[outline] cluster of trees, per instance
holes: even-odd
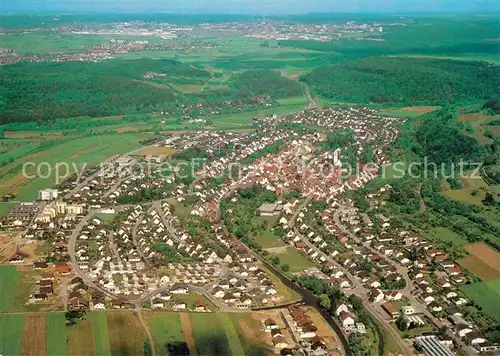
[[[350,146],[356,142],[356,138],[355,133],[352,129],[348,128],[344,128],[336,128],[332,131],[327,134],[327,139],[324,145],[325,149],[330,150],[335,150],[339,148],[344,148]]]
[[[305,82],[318,94],[327,98],[352,102],[416,105],[440,105],[450,102],[466,102],[477,99],[488,99],[500,93],[500,66],[496,66],[482,62],[476,62],[415,58],[379,57],[371,57],[318,68],[300,78]]]
[[[237,75],[233,78],[233,82],[231,83],[232,89],[236,90],[244,96],[247,95],[261,96],[268,95],[274,98],[283,98],[303,95],[303,89],[301,84],[293,80],[284,77],[278,72],[267,69],[263,69],[261,70],[250,70]]]

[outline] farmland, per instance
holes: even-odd
[[[183,329],[181,329],[180,313],[171,313],[149,312],[143,314],[152,333],[157,354],[163,354],[166,344],[184,342]]]
[[[23,330],[25,322],[25,314],[0,314],[0,354],[5,355],[17,355],[20,353],[22,340],[23,336]]]
[[[46,350],[46,330],[45,315],[40,313],[38,314],[31,313],[26,315],[25,319],[20,355],[30,355],[39,354],[41,350]]]
[[[25,309],[24,302],[33,284],[24,280],[24,272],[19,272],[15,266],[0,266],[0,312],[13,311],[21,311]]]
[[[47,337],[46,346],[47,344],[46,351],[47,355],[65,355],[68,353],[67,342],[67,333],[68,331],[65,322],[64,313],[48,313],[46,316],[46,333]]]
[[[195,313],[189,315],[195,340],[197,353],[204,356],[215,355],[213,356],[231,354],[231,348],[230,343],[226,334],[225,327],[216,314],[193,314]],[[234,340],[231,342],[240,342]]]
[[[482,243],[472,243],[464,246],[464,249],[470,254],[461,261],[458,262],[478,276],[484,281],[486,281],[500,278],[500,254],[488,246]]]
[[[47,149],[20,158],[0,168],[0,175],[2,179],[0,186],[0,194],[10,193],[18,195],[16,200],[27,201],[35,200],[38,189],[48,188],[54,186],[56,182],[56,167],[59,167],[59,175],[63,176],[78,172],[84,167],[94,165],[114,155],[127,152],[139,147],[136,143],[150,136],[146,134],[126,134],[116,135],[92,136],[63,141]],[[28,164],[25,171],[26,177],[23,173],[24,164]]]
[[[67,348],[69,356],[93,356],[97,355],[96,351],[94,338],[92,324],[92,323],[89,319],[77,321],[76,325],[67,328],[67,333],[68,341]]]
[[[106,313],[102,312],[90,312],[88,315],[89,320],[92,322],[92,326],[94,334],[94,341],[96,348],[96,355],[111,356],[111,351],[108,331],[108,327]]]
[[[486,282],[479,282],[468,285],[464,285],[460,288],[466,295],[469,298],[482,307],[483,311],[500,322],[500,308],[498,307],[498,303],[500,296],[498,292],[500,280]],[[489,287],[497,288],[495,290]]]
[[[138,318],[133,312],[112,312],[107,314],[107,321],[109,336],[109,341],[112,355],[129,355],[133,356],[142,354],[144,341],[146,340],[146,336]]]

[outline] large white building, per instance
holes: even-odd
[[[43,189],[38,192],[38,199],[44,201],[57,199],[58,195],[58,190],[56,189]]]

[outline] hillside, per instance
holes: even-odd
[[[500,67],[483,62],[429,59],[423,58],[371,57],[318,68],[300,78],[310,86],[317,95],[330,99],[352,102],[415,105],[440,105],[451,102],[456,103],[477,100],[488,99],[500,91]]]

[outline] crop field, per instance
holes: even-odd
[[[110,356],[111,352],[107,320],[106,313],[102,312],[97,312],[93,311],[88,314],[88,318],[91,322],[94,336],[94,341],[96,349],[96,354],[100,356]]]
[[[223,324],[215,313],[205,314],[190,313],[189,317],[191,324],[195,341],[197,353],[204,356],[215,355],[213,356],[231,354],[231,346],[226,334],[225,328]]]
[[[32,284],[23,281],[23,273],[18,271],[17,270],[16,266],[0,266],[0,312],[15,311],[22,311],[25,309],[24,304]]]
[[[109,334],[109,340],[111,348],[111,354],[123,356],[127,355],[134,356],[143,354],[144,341],[147,339],[143,328],[137,316],[131,312],[111,312],[107,314],[107,322]]]
[[[0,314],[0,354],[5,355],[19,355],[20,353],[23,334],[23,330],[25,322],[25,314]]]
[[[385,115],[399,117],[416,117],[433,111],[439,109],[439,106],[417,106],[413,107],[391,108],[384,109],[380,109],[379,112],[380,115]]]
[[[476,257],[495,270],[500,276],[500,253],[487,245],[483,243],[473,243],[465,246],[464,245],[464,249],[471,255]]]
[[[293,247],[288,247],[282,252],[275,253],[275,255],[279,257],[281,265],[288,264],[290,267],[290,271],[295,272],[299,272],[311,267],[314,267],[314,264]]]
[[[160,155],[168,156],[172,156],[177,151],[173,148],[165,147],[149,147],[141,150],[137,152],[135,152],[135,155],[144,156],[150,155],[157,156],[162,156]]]
[[[148,312],[143,315],[149,328],[153,336],[154,342],[154,346],[158,355],[163,354],[166,344],[171,343],[184,342],[183,328],[181,329],[180,313]]]
[[[21,356],[28,355],[36,355],[42,353],[46,348],[46,329],[45,314],[35,314],[31,313],[26,315],[24,324],[22,341],[21,346]]]
[[[500,322],[500,310],[498,302],[500,297],[500,294],[498,294],[498,290],[500,285],[500,278],[499,280],[487,282],[479,282],[467,285],[464,285],[460,287],[467,297],[475,301],[479,305],[483,308],[483,311]],[[493,283],[492,287],[496,288],[495,290],[489,287],[488,283]]]
[[[446,243],[450,243],[456,246],[461,246],[467,244],[468,242],[466,239],[447,228],[441,227],[436,227],[438,228],[433,228],[429,230],[426,234],[428,238],[437,240]]]
[[[45,323],[46,321],[46,334],[47,338],[46,343],[46,355],[67,355],[68,351],[67,344],[67,335],[68,329],[65,324],[65,318],[63,313],[47,313]]]
[[[2,177],[0,185],[0,194],[12,193],[17,195],[17,200],[28,201],[36,199],[38,190],[55,186],[56,180],[56,175],[64,176],[82,168],[86,163],[88,167],[97,164],[114,155],[127,152],[140,147],[137,142],[151,136],[147,134],[119,134],[113,135],[91,136],[70,140],[33,154],[28,155],[0,168],[0,177]],[[23,167],[26,163],[26,168],[23,175]],[[56,168],[60,169],[58,174]]]
[[[244,351],[244,354],[248,356],[258,356],[266,354],[266,346],[263,340],[265,332],[261,331],[261,324],[259,319],[258,321],[258,314],[240,313],[227,313],[225,315],[232,323]]]
[[[79,320],[76,324],[71,326],[67,328],[67,335],[68,339],[67,348],[69,356],[93,356],[97,355],[95,345],[92,324],[92,322],[88,319],[84,320]]]

